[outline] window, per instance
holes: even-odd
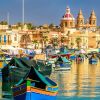
[[[15,41],[17,41],[17,35],[15,35],[14,40]]]
[[[83,24],[83,20],[82,21],[81,19],[80,24]]]
[[[93,24],[95,24],[95,20],[93,20]]]
[[[70,26],[74,25],[72,24],[74,23],[70,22]]]
[[[8,43],[10,40],[10,35],[8,35]]]
[[[65,22],[65,27],[67,27],[67,22]]]
[[[91,24],[91,21],[88,23]]]
[[[6,35],[4,35],[4,43],[6,43]]]

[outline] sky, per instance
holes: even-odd
[[[51,24],[52,23],[56,25],[59,25],[60,23],[60,21],[66,10],[66,7],[69,6],[71,10],[71,12],[76,19],[78,13],[81,8],[86,21],[89,17],[92,10],[94,9],[95,12],[97,17],[97,23],[100,27],[100,12],[99,14],[100,6],[100,0],[24,0],[25,2],[25,22],[30,22],[34,24],[35,25]],[[7,20],[7,16],[9,12],[9,22],[10,24],[14,24],[18,22],[22,22],[22,0],[0,0],[0,21],[5,20]]]

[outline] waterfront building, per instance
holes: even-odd
[[[40,27],[38,27],[34,29],[29,29],[26,23],[22,28],[21,23],[20,25],[16,24],[17,25],[11,25],[10,30],[8,26],[9,25],[0,25],[0,46],[5,47],[3,48],[10,46],[10,45],[14,47],[27,48],[32,48],[36,49],[45,48],[45,46],[49,45],[56,46],[58,47],[62,45],[66,45],[70,48],[77,48],[77,39],[80,39],[80,44],[79,42],[80,48],[88,49],[86,48],[95,48],[100,47],[100,30],[98,30],[96,29],[97,25],[97,18],[95,13],[94,10],[91,12],[89,19],[85,21],[85,18],[83,13],[81,9],[80,9],[76,19],[74,17],[69,7],[67,7],[66,10],[65,14],[63,16],[60,21],[60,27],[56,27],[55,25],[50,25],[45,24]]]
[[[5,30],[0,30],[0,47],[1,49],[5,49],[9,47],[11,44],[12,43],[11,38],[11,34]]]
[[[94,10],[91,12],[89,19],[85,21],[85,18],[84,17],[81,8],[80,10],[76,19],[75,19],[71,13],[69,6],[68,8],[67,6],[66,11],[64,15],[62,19],[61,17],[61,24],[60,24],[62,32],[63,32],[64,37],[68,37],[69,42],[68,43],[67,45],[70,47],[72,47],[71,45],[73,44],[74,49],[75,48],[77,47],[77,42],[76,44],[77,39],[81,38],[80,39],[80,43],[79,44],[81,48],[96,48],[98,43],[96,42],[99,41],[99,36],[96,29],[97,25],[97,20]]]
[[[0,30],[6,30],[10,27],[7,25],[1,25],[0,23]]]

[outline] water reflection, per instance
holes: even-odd
[[[71,70],[63,72],[64,71],[60,72],[61,71],[53,73],[51,76],[52,79],[58,83],[59,88],[59,92],[58,96],[61,97],[78,97],[85,98],[83,97],[93,98],[99,97],[100,99],[100,62],[96,65],[94,65],[88,64],[88,60],[85,60],[84,62],[77,64],[74,62],[73,63]],[[92,99],[94,100],[96,99]]]

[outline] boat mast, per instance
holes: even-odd
[[[24,0],[22,0],[22,25],[24,28]]]

